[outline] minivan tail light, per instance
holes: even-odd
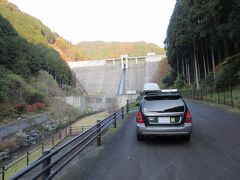
[[[136,121],[138,123],[142,123],[140,124],[144,123],[143,116],[142,118],[142,114],[143,113],[139,112],[138,111]]]
[[[188,111],[187,110],[185,118],[185,122],[183,123],[192,123],[191,116],[190,112]]]

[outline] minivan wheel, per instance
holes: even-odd
[[[140,134],[137,134],[137,140],[139,141],[143,141],[144,140],[144,136]]]
[[[184,141],[189,142],[191,137],[191,135],[185,135],[183,138]]]

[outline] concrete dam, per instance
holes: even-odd
[[[70,62],[69,65],[72,70],[75,74],[77,79],[77,84],[86,91],[89,96],[100,97],[114,98],[120,94],[122,95],[133,94],[140,91],[143,87],[144,83],[151,82],[156,82],[159,77],[159,66],[160,62],[164,56],[154,55],[138,57],[128,57],[126,54],[120,57],[122,58],[116,59],[100,60],[94,61]]]

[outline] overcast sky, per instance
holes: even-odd
[[[81,41],[93,41],[97,40],[110,41],[119,41],[123,42],[142,41],[151,42],[163,47],[163,42],[166,36],[167,28],[176,0],[8,0],[17,5],[19,9],[39,19],[53,31],[57,32],[61,36],[73,43],[77,43]]]

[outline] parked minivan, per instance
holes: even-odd
[[[145,95],[142,100],[139,109],[137,113],[136,121],[137,135],[137,140],[141,141],[146,136],[150,135],[167,136],[181,136],[187,141],[189,141],[191,136],[192,130],[192,121],[190,112],[186,104],[180,95],[172,90],[164,91],[160,93],[150,93]]]

